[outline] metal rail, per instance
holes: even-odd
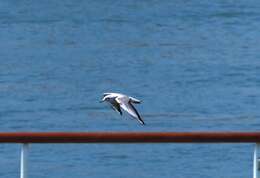
[[[28,178],[28,160],[29,144],[36,143],[46,144],[47,143],[255,143],[255,146],[253,160],[253,178],[259,178],[259,172],[258,168],[259,164],[258,156],[260,147],[258,143],[260,143],[260,132],[12,132],[6,133],[0,132],[0,143],[22,143],[21,158],[21,165],[20,178]]]
[[[0,133],[0,143],[255,143],[260,142],[260,132],[14,132],[10,133]]]

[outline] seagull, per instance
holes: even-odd
[[[133,104],[140,104],[141,102],[141,101],[135,98],[119,93],[104,93],[101,102],[103,102],[105,101],[111,104],[112,108],[116,111],[121,115],[122,115],[122,113],[121,108],[127,112],[134,118],[138,120],[142,125],[145,125],[144,121],[142,119],[137,111],[134,107]]]

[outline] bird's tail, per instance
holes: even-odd
[[[141,101],[135,98],[131,97],[129,97],[131,102],[133,103],[140,104],[141,102]]]

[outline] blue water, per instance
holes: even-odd
[[[1,0],[0,6],[0,131],[209,131],[258,131],[260,126],[260,39],[260,2],[256,0],[244,1],[219,0],[215,1],[185,1],[181,0],[169,1],[139,1],[135,0],[121,1],[31,1]],[[191,177],[202,178],[237,178],[252,177],[252,144],[173,144],[113,145],[109,144],[101,145],[96,144],[40,145],[31,145],[29,175],[33,178],[67,178],[100,177],[127,178],[134,177],[145,178],[170,177],[179,178]],[[98,102],[104,92],[120,92],[134,96],[142,100],[142,104],[137,106],[147,125],[143,126],[126,115],[121,117],[107,106]],[[0,144],[0,176],[7,178],[19,177],[19,159],[20,145]]]

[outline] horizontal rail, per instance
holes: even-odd
[[[260,143],[260,132],[4,132],[6,133],[0,132],[0,143]]]

